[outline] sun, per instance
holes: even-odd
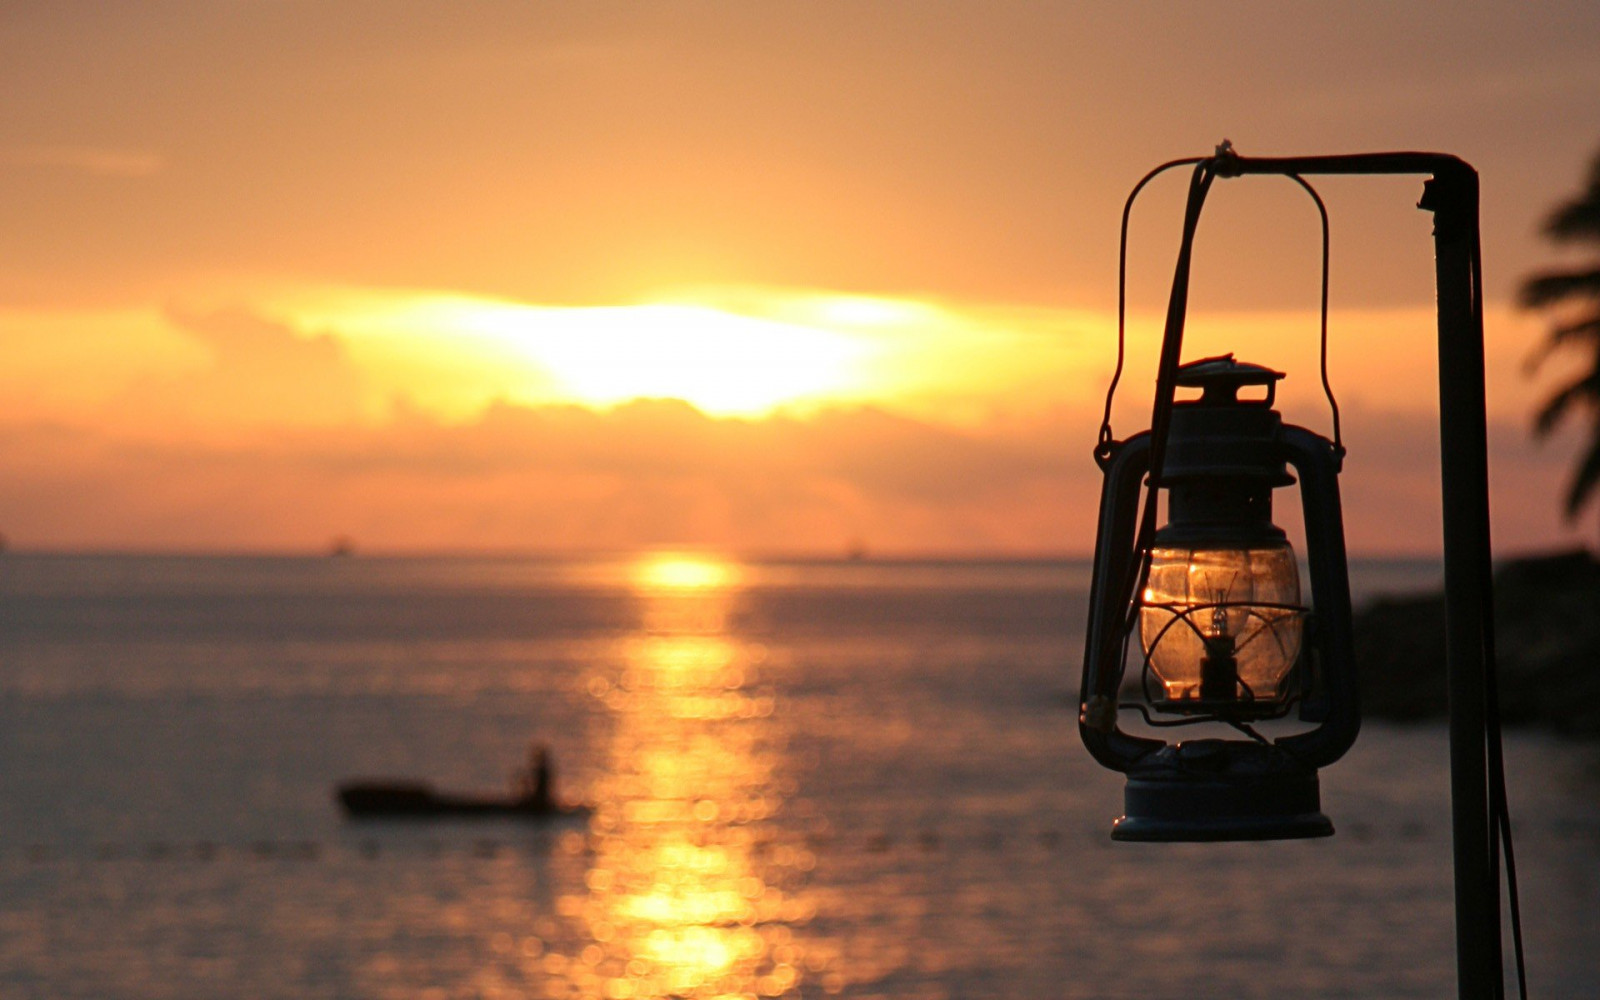
[[[560,388],[574,398],[593,405],[608,405],[635,398],[668,397],[685,400],[705,412],[718,415],[762,414],[780,405],[836,393],[850,384],[852,361],[860,355],[858,345],[831,331],[734,314],[703,306],[668,304],[586,308],[532,316],[508,315],[491,319],[500,336],[550,373]]]
[[[728,588],[738,581],[737,567],[729,561],[705,554],[670,552],[657,552],[647,556],[634,565],[631,575],[636,586],[645,591],[708,591]]]

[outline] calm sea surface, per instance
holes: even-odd
[[[949,997],[1447,997],[1455,995],[1445,732],[1368,723],[1354,752],[1323,774],[1324,806],[1340,833],[1327,841],[1240,845],[1113,845],[1106,834],[1120,803],[1120,777],[1095,767],[1077,742],[1074,707],[1088,574],[1082,563],[752,563],[661,554],[577,560],[0,556],[0,997],[10,998]],[[1534,996],[1594,997],[1600,980],[1600,782],[1595,750],[1514,732],[1507,747]],[[595,804],[588,821],[354,824],[339,816],[330,792],[345,777],[415,777],[458,790],[502,790],[535,739],[553,748],[563,795]],[[1430,585],[1434,566],[1393,561],[1355,567],[1358,595]]]

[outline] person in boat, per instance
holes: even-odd
[[[553,792],[554,770],[551,755],[547,746],[536,741],[530,747],[528,765],[524,770],[518,772],[515,787],[516,796],[523,802],[540,811],[552,810],[556,805]]]

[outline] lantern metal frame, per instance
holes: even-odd
[[[1494,622],[1488,483],[1478,174],[1468,163],[1453,155],[1420,151],[1301,157],[1243,157],[1225,143],[1212,156],[1174,162],[1195,165],[1184,237],[1191,239],[1199,208],[1193,193],[1214,178],[1277,174],[1302,183],[1304,175],[1415,175],[1428,177],[1418,207],[1433,214],[1436,282],[1447,672],[1458,987],[1460,998],[1497,998],[1504,992],[1500,929],[1499,858],[1506,859],[1519,983],[1525,996],[1514,866],[1496,707],[1497,696],[1493,668]],[[1124,442],[1116,475],[1134,480],[1142,474],[1137,452],[1165,439],[1160,396],[1178,362],[1188,267],[1186,244],[1168,311],[1168,331],[1158,376],[1158,406],[1147,443]],[[1079,726],[1096,759],[1136,761],[1142,749],[1089,720]],[[1112,528],[1129,533],[1122,514],[1111,514]],[[1244,809],[1254,800],[1253,789],[1242,792]],[[1271,797],[1270,779],[1258,784]],[[1303,481],[1303,493],[1318,492]],[[1321,573],[1331,572],[1324,558]]]
[[[1150,841],[1283,839],[1332,835],[1332,823],[1321,813],[1317,770],[1337,760],[1353,744],[1360,727],[1353,663],[1347,566],[1337,478],[1342,458],[1332,441],[1304,428],[1278,423],[1269,440],[1244,442],[1265,454],[1266,462],[1289,466],[1299,475],[1313,611],[1300,663],[1299,719],[1318,724],[1313,730],[1268,741],[1245,724],[1250,717],[1229,717],[1215,709],[1182,721],[1225,721],[1250,736],[1247,740],[1202,739],[1173,743],[1129,733],[1118,723],[1119,708],[1135,707],[1121,700],[1127,644],[1135,622],[1149,550],[1139,551],[1138,499],[1147,478],[1152,491],[1170,488],[1172,480],[1152,471],[1153,432],[1144,431],[1109,447],[1090,595],[1091,612],[1080,696],[1080,732],[1086,747],[1101,765],[1127,774],[1126,813],[1113,824],[1113,839]],[[1195,452],[1227,456],[1226,443],[1212,439]]]

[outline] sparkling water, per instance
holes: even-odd
[[[739,561],[702,552],[584,558],[204,558],[4,554],[0,559],[0,998],[909,997],[1449,997],[1455,994],[1446,740],[1442,727],[1367,724],[1354,752],[1323,774],[1324,806],[1340,833],[1326,841],[1223,845],[1122,845],[1107,839],[1122,788],[1080,748],[1074,714],[1089,570],[1078,562]],[[1507,745],[1534,995],[1589,997],[1600,980],[1600,809],[1591,749],[1515,732]],[[416,778],[450,791],[503,792],[535,742],[553,751],[559,796],[595,807],[587,819],[356,823],[340,816],[331,791],[344,778]],[[1436,565],[1389,561],[1355,566],[1356,593],[1423,587],[1437,580]]]

